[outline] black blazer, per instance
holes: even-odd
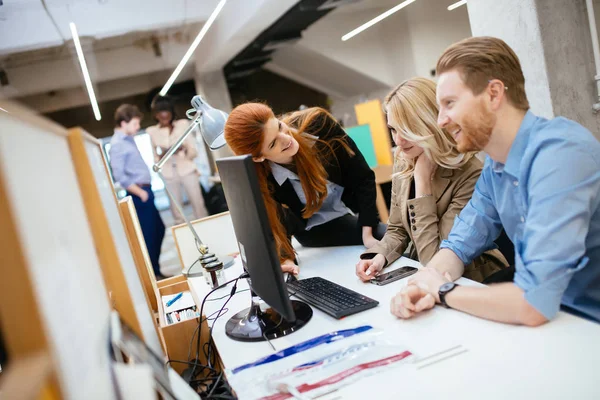
[[[344,190],[341,198],[345,205],[358,215],[358,225],[376,227],[379,222],[379,218],[376,206],[376,198],[375,175],[354,142],[334,119],[328,116],[326,121],[318,121],[313,124],[323,128],[318,131],[307,129],[307,133],[317,136],[322,140],[328,142],[335,138],[343,138],[348,145],[354,152],[353,156],[348,153],[345,148],[338,143],[332,145],[335,156],[324,165],[328,176],[328,180],[341,186]],[[275,200],[280,204],[284,205],[300,219],[307,222],[302,216],[302,210],[304,206],[299,199],[290,181],[286,180],[280,187],[271,173],[268,179]],[[283,221],[289,234],[292,234],[286,217]],[[317,142],[314,146],[325,146]]]

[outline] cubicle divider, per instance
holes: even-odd
[[[132,254],[129,243],[119,211],[117,201],[100,142],[79,128],[69,129],[69,144],[87,216],[97,250],[101,268],[114,307],[125,322],[157,354],[164,354],[157,332],[156,325],[150,310]]]
[[[66,130],[11,103],[2,103],[0,114],[0,200],[0,306],[0,318],[3,336],[11,365],[37,356],[50,358],[51,371],[47,375],[40,397],[47,399],[88,399],[91,387],[96,398],[113,399],[117,396],[110,372],[109,341],[108,335],[110,306],[96,250],[72,159]]]
[[[143,288],[148,307],[152,315],[155,327],[164,353],[167,354],[167,349],[162,332],[158,324],[158,308],[159,296],[158,287],[141,228],[133,202],[129,195],[119,201],[119,209],[129,243],[130,248]]]

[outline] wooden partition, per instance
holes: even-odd
[[[100,142],[79,128],[69,129],[69,144],[84,202],[87,217],[89,221],[105,281],[108,288],[113,305],[127,325],[146,342],[149,347],[158,354],[163,354],[163,350],[148,302],[142,286],[141,279],[134,261],[118,206],[116,195],[109,175],[108,168]]]
[[[110,307],[99,263],[69,147],[66,130],[13,104],[4,102],[0,107],[8,112],[0,111],[0,227],[0,318],[5,345],[10,359],[7,370],[21,361],[42,354],[49,356],[52,370],[43,386],[41,397],[47,399],[80,399],[91,398],[114,399],[116,394],[110,375],[109,341],[108,332]]]
[[[149,308],[154,312],[158,312],[158,289],[157,282],[149,256],[143,234],[133,202],[129,195],[119,201],[119,208],[124,224],[130,247],[146,296]]]
[[[141,228],[133,202],[130,195],[119,201],[119,207],[125,228],[130,247],[138,273],[141,279],[148,307],[151,311],[156,330],[163,350],[167,355],[167,349],[162,330],[160,328],[158,320],[158,310],[159,294],[158,287]]]

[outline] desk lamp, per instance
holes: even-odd
[[[186,112],[186,116],[192,120],[191,124],[177,141],[152,168],[164,183],[165,190],[170,200],[183,217],[188,227],[194,236],[196,245],[200,255],[199,259],[190,266],[186,266],[182,272],[187,277],[203,276],[203,269],[202,265],[196,266],[195,272],[192,272],[193,267],[201,260],[204,255],[208,254],[208,246],[202,242],[197,233],[190,222],[186,217],[181,207],[168,189],[166,182],[161,172],[163,166],[179,148],[192,131],[198,127],[204,140],[212,150],[216,150],[224,146],[226,143],[223,133],[228,114],[212,107],[200,96],[198,95],[193,97],[191,103],[193,107]],[[225,256],[221,258],[224,268],[233,264],[233,257]]]

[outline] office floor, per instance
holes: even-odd
[[[171,228],[174,224],[174,220],[171,212],[169,208],[159,212],[161,216],[166,228],[159,261],[162,274],[167,277],[178,275],[182,270],[178,255]],[[190,204],[186,204],[183,208],[184,213],[189,220],[194,220],[193,210]]]

